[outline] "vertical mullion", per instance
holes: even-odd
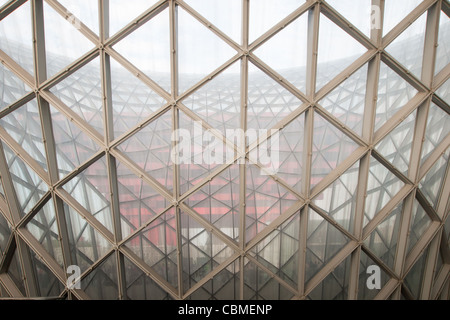
[[[432,288],[434,281],[435,268],[437,259],[439,255],[440,248],[440,244],[442,237],[443,228],[441,228],[429,245],[429,251],[425,265],[421,291],[420,294],[420,300],[429,300],[431,297]],[[436,270],[437,273],[440,270]]]
[[[241,60],[241,66],[240,89],[241,93],[240,110],[241,115],[240,122],[241,133],[245,132],[247,128],[248,89],[248,57],[249,35],[249,0],[242,0],[242,27],[241,44],[245,54]],[[239,289],[240,299],[244,301],[244,287],[245,249],[246,240],[245,233],[246,201],[246,158],[239,158],[238,162],[239,166],[239,191],[240,197],[239,210],[240,214],[239,237],[239,247],[241,251],[239,272],[240,272],[239,280],[240,278]],[[246,154],[245,151],[247,150],[245,134],[238,140],[240,144],[238,148],[242,155]]]

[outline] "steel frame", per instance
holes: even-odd
[[[0,49],[0,62],[34,90],[0,112],[0,118],[8,115],[33,98],[37,98],[47,160],[48,173],[1,127],[0,139],[49,186],[49,191],[24,219],[19,216],[20,208],[3,149],[0,143],[0,173],[6,199],[0,198],[0,209],[11,226],[12,231],[7,248],[0,261],[0,284],[12,298],[24,297],[7,272],[15,251],[19,251],[20,265],[23,271],[26,297],[37,297],[39,293],[28,247],[40,258],[64,287],[67,279],[65,270],[72,262],[64,211],[64,203],[68,204],[111,244],[112,249],[81,275],[83,280],[111,255],[116,261],[119,299],[127,299],[124,258],[130,260],[174,299],[185,299],[235,260],[239,262],[240,298],[244,298],[244,258],[252,262],[272,277],[293,295],[293,299],[304,299],[347,257],[351,257],[348,299],[358,299],[361,249],[389,273],[390,279],[375,299],[400,298],[402,293],[411,299],[411,294],[403,283],[408,272],[429,246],[420,299],[435,299],[441,295],[448,299],[448,285],[450,270],[450,254],[444,225],[449,214],[450,202],[450,165],[446,171],[442,191],[435,207],[429,205],[419,190],[419,182],[450,146],[450,135],[446,137],[421,166],[420,159],[430,105],[432,100],[449,113],[450,107],[433,92],[450,78],[450,64],[434,77],[435,61],[440,12],[450,13],[449,3],[442,0],[425,0],[388,33],[383,37],[382,29],[373,29],[368,38],[324,0],[309,0],[254,41],[249,43],[249,0],[242,0],[242,43],[236,42],[182,0],[161,0],[114,35],[109,35],[109,0],[98,0],[99,16],[99,36],[82,23],[78,30],[95,45],[93,49],[51,78],[47,78],[43,8],[43,0],[30,0],[32,11],[35,77],[31,75]],[[241,63],[241,84],[240,121],[242,130],[247,128],[248,81],[248,66],[249,60],[280,85],[304,103],[273,128],[282,129],[301,114],[305,115],[304,151],[301,193],[274,176],[271,177],[297,197],[297,202],[248,243],[245,238],[245,220],[246,164],[239,165],[240,185],[240,225],[239,243],[235,242],[189,207],[183,201],[229,167],[225,164],[216,169],[193,188],[184,194],[179,193],[179,168],[174,164],[173,192],[167,190],[116,147],[167,111],[171,112],[173,131],[179,127],[179,109],[194,120],[200,119],[180,101],[216,77],[222,71],[236,61]],[[236,51],[236,55],[184,93],[178,95],[178,46],[177,11],[180,6],[187,12]],[[171,79],[171,94],[167,92],[111,47],[166,8],[170,15]],[[167,101],[163,107],[120,137],[114,137],[112,113],[111,57]],[[307,69],[306,93],[301,91],[255,55],[253,51],[262,45],[301,15],[308,16]],[[139,233],[171,208],[175,208],[177,235],[178,288],[174,287],[159,275],[125,245],[126,241]],[[183,266],[180,212],[187,214],[233,249],[235,253],[189,289],[183,287]],[[104,133],[100,134],[52,93],[48,90],[97,57],[101,60]],[[162,195],[171,205],[126,238],[122,238],[116,164],[116,159]],[[298,272],[298,287],[293,287],[249,254],[250,250],[297,212],[300,212]],[[321,13],[367,48],[367,52],[317,92],[316,85],[319,28]],[[331,172],[315,188],[310,189],[314,118],[316,112],[360,145],[353,155]],[[66,191],[61,187],[102,157],[106,157],[109,181],[113,234]],[[50,111],[50,104],[70,120],[99,145],[101,150],[63,179],[59,177],[54,136]],[[362,137],[358,135],[320,105],[319,101],[366,63],[368,67]],[[313,210],[351,239],[310,281],[305,282],[305,266],[309,210]],[[336,221],[312,203],[312,199],[328,187],[358,161],[359,175],[354,229],[350,232],[339,226]],[[374,133],[374,123],[381,60],[420,92]],[[363,224],[367,185],[371,156],[376,158],[406,184],[364,228]],[[422,76],[419,80],[385,50],[408,26],[426,11],[427,19]],[[408,176],[403,175],[377,152],[374,147],[410,114],[417,110],[417,114]],[[394,268],[387,267],[364,245],[364,241],[398,204],[404,202]],[[25,226],[48,201],[53,201],[64,261],[62,268]],[[413,202],[417,197],[433,221],[408,255],[407,242],[411,221]],[[1,21],[26,1],[10,1],[0,9]],[[84,290],[65,288],[60,296],[79,299],[90,299]],[[220,140],[239,151],[235,160],[246,156],[257,144],[245,147],[236,146],[218,134]],[[44,1],[67,20],[72,14],[56,0]],[[444,258],[442,270],[433,270],[440,251]],[[373,0],[372,4],[380,7],[383,16],[385,0]],[[213,128],[206,122],[205,129]]]

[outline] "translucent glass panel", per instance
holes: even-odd
[[[380,17],[372,16],[376,14],[372,7],[372,0],[360,0],[356,1],[352,0],[327,0],[328,3],[341,14],[345,18],[367,36],[370,37],[370,33],[372,26],[376,27],[377,19]]]
[[[139,16],[145,11],[149,9],[159,1],[155,0],[129,0],[125,3],[121,0],[109,0],[109,21],[110,37],[116,33],[121,29],[130,23]]]
[[[146,23],[119,42],[113,46],[116,50],[141,71],[143,72],[153,80],[161,87],[168,92],[171,92],[170,83],[170,39],[169,16],[169,10],[167,9],[152,18]],[[142,6],[150,7],[151,3],[140,0]],[[131,8],[124,11],[130,13]],[[115,5],[119,5],[118,0]],[[119,12],[122,16],[122,11]]]
[[[241,101],[240,86],[241,79],[240,68],[240,63],[236,62],[231,66],[189,96],[182,103],[194,112],[206,122],[214,128],[220,131],[226,137],[226,130],[240,128],[240,119],[241,115],[240,110]]]
[[[27,1],[17,9],[0,21],[0,49],[3,51],[30,74],[34,75],[33,50],[33,35],[31,16],[31,7],[30,2]]]
[[[179,93],[183,92],[212,72],[236,54],[237,52],[222,40],[214,34],[183,9],[178,8],[178,69]]]
[[[25,283],[19,255],[17,248],[14,253],[13,257],[8,268],[7,272],[11,279],[22,294],[23,296],[27,296],[26,295]]]
[[[47,68],[47,74],[49,78],[54,75],[62,69],[62,67],[77,59],[90,50],[96,45],[88,40],[77,28],[77,24],[76,19],[66,19],[54,10],[51,6],[44,2],[45,37],[45,41]]]
[[[415,96],[418,91],[385,64],[381,61],[378,89],[378,96],[375,120],[375,132],[410,100]]]
[[[262,174],[259,168],[251,164],[247,164],[246,171],[246,204],[245,209],[246,217],[245,221],[246,229],[246,242],[249,241],[265,228],[274,220],[292,206],[296,201],[295,196],[279,184],[269,176]]]
[[[370,282],[369,278],[372,274],[369,268],[375,266],[379,268],[380,272],[380,289],[383,288],[389,279],[389,275],[363,251],[361,251],[361,258],[359,270],[359,275],[358,298],[360,300],[373,300],[380,291],[381,290],[375,289],[369,289],[368,282]]]
[[[318,90],[323,87],[326,83],[332,79],[345,69],[345,68],[360,57],[367,49],[347,33],[341,29],[325,16],[321,13],[320,17],[319,38],[318,50],[316,90]],[[335,62],[339,60],[339,64]]]
[[[47,170],[47,163],[45,147],[43,141],[43,136],[41,126],[40,114],[36,100],[34,99],[18,109],[0,119],[0,124],[12,138],[28,152],[43,168]]]
[[[278,73],[302,91],[306,93],[306,75],[307,53],[308,16],[309,14],[305,13],[276,34],[260,47],[253,52]]]
[[[3,147],[6,159],[11,175],[11,177],[20,207],[19,213],[21,217],[28,213],[39,201],[48,190],[48,187],[42,179],[19,157],[3,142]]]
[[[103,113],[102,102],[103,104],[103,97],[101,84],[102,82],[100,64],[100,58],[96,58],[90,62],[85,66],[69,76],[49,90],[55,95],[65,104],[101,134],[104,134]]]
[[[198,213],[202,218],[211,223],[228,236],[237,241],[239,236],[239,223],[240,219],[239,208],[239,166],[234,164],[215,177],[198,191],[188,198],[185,203]]]
[[[358,145],[341,131],[339,130],[317,113],[314,113],[314,120],[313,142],[312,155],[311,182],[311,188],[318,184],[321,180],[340,164],[344,160],[357,149]]]
[[[0,100],[0,111],[7,107],[9,105],[25,95],[25,94],[31,90],[23,81],[12,72],[8,69],[2,64],[0,64],[0,77],[2,80],[0,83],[0,96],[2,97]]]
[[[146,223],[169,206],[168,201],[161,195],[124,165],[117,161],[117,172],[119,205],[121,216],[122,238],[126,238],[134,232],[141,226]]]
[[[407,244],[407,255],[421,237],[431,223],[431,219],[423,208],[421,204],[416,200],[414,200],[410,225],[410,231]]]
[[[427,257],[429,252],[429,248],[427,248],[414,265],[410,270],[406,277],[405,276],[404,282],[405,286],[409,289],[414,299],[419,299],[421,293],[421,289],[423,284],[423,279]]]
[[[376,213],[380,211],[399,190],[403,187],[404,183],[384,166],[375,159],[371,157],[367,187],[367,195],[365,203],[365,209],[364,226],[371,220],[372,220]]]
[[[32,266],[35,271],[36,277],[36,281],[35,281],[39,297],[50,297],[52,298],[60,296],[64,289],[64,286],[40,258],[36,254],[34,251],[28,248],[30,256]]]
[[[67,10],[67,14],[71,14],[72,22],[77,24],[76,19],[80,20],[84,24],[92,31],[97,34],[99,33],[99,20],[98,3],[94,1],[90,0],[78,0],[74,2],[70,0],[59,0],[58,2],[64,6]]]
[[[387,52],[391,54],[396,59],[408,69],[419,79],[421,78],[422,69],[423,51],[425,36],[426,23],[427,19],[427,14],[425,13],[410,26],[386,48]],[[411,55],[410,52],[417,49],[417,54]]]
[[[117,300],[119,295],[118,290],[118,284],[117,263],[115,254],[112,254],[97,267],[85,278],[81,282],[82,288],[88,295],[94,299],[99,300]]]
[[[166,112],[165,114],[159,117],[134,135],[119,146],[118,149],[123,152],[140,167],[158,182],[169,190],[173,189],[173,164],[171,158],[171,141],[167,138],[172,136],[172,121],[170,112]]]
[[[335,256],[347,243],[349,239],[335,227],[313,210],[309,208],[308,215],[307,249],[306,252],[305,279],[307,282]]]
[[[4,217],[4,213],[0,211],[0,256],[4,252],[5,252],[9,238],[11,234],[10,224],[9,223]]]
[[[450,79],[448,80],[436,90],[436,94],[441,98],[448,104],[450,104]]]
[[[274,231],[262,241],[255,246],[250,252],[258,261],[294,288],[296,288],[298,283],[298,274],[299,270],[298,265],[298,259],[299,241],[300,235],[299,231],[300,227],[300,213],[296,213],[293,217],[289,218],[285,223]]]
[[[64,190],[66,191],[80,204],[108,229],[109,231],[113,232],[111,209],[111,195],[108,177],[108,171],[105,157],[101,158],[63,186]]]
[[[93,156],[100,148],[93,140],[63,114],[58,110],[51,106],[50,107],[55,144],[56,154],[60,178],[65,176]]]
[[[362,134],[362,128],[365,100],[368,66],[366,64],[319,102],[324,108],[348,127],[360,135]]]
[[[348,231],[351,232],[353,231],[355,209],[356,209],[356,189],[358,184],[359,166],[359,162],[358,162],[349,169],[327,188],[316,197],[314,198],[313,203],[323,210]]]
[[[142,82],[112,58],[110,58],[111,74],[111,82],[114,134],[116,138],[120,136],[158,110],[166,103],[166,100],[160,96],[154,91]]]
[[[440,17],[439,28],[438,41],[438,45],[436,55],[435,74],[438,74],[450,61],[450,18],[443,12],[441,12]]]
[[[304,0],[289,0],[283,1],[283,5],[281,7],[278,1],[274,0],[251,0],[249,10],[249,42],[251,43],[288,15],[305,2]]]
[[[181,212],[180,216],[181,236],[182,247],[181,252],[183,270],[182,273],[185,292],[196,283],[216,268],[227,259],[235,252],[213,233],[209,231],[201,224],[186,213]]]
[[[71,207],[65,204],[64,207],[65,216],[70,248],[70,253],[73,264],[79,266],[82,272],[86,271],[90,266],[108,253],[112,246],[105,238],[84,219]]]
[[[300,100],[274,80],[267,75],[261,70],[249,62],[248,69],[248,92],[247,129],[259,130],[260,129],[270,129],[296,109],[303,103]],[[249,138],[249,143],[252,143],[255,139]]]
[[[186,3],[197,11],[209,21],[239,44],[241,43],[241,34],[242,4],[241,0],[231,0],[227,1],[215,0],[187,0]]]
[[[64,263],[63,258],[60,241],[60,236],[58,228],[53,200],[50,198],[49,200],[37,214],[33,218],[26,226],[27,230],[41,243],[46,250],[60,265],[62,268]]]
[[[418,5],[423,1],[421,0],[386,0],[385,3],[384,13],[385,12],[384,18],[383,31],[383,35],[387,34],[393,28],[411,12]]]

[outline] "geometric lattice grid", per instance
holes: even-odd
[[[283,1],[235,0],[231,1],[187,0],[136,1],[2,0],[0,10],[0,297],[33,297],[85,299],[450,299],[450,240],[450,3],[443,0],[371,0]],[[171,157],[173,131],[181,128],[195,133],[195,121],[202,121],[203,130],[211,129],[216,140],[224,149],[241,150],[230,163],[220,165],[178,164]],[[225,137],[226,129],[280,129],[279,171],[271,175],[262,174],[263,165],[248,155],[262,140],[239,145]],[[81,288],[67,286],[68,268],[75,265],[81,268]],[[370,288],[367,284],[369,266],[380,267],[380,288]],[[193,149],[201,153],[205,150],[193,144]]]

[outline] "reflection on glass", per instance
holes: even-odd
[[[407,254],[408,254],[420,238],[431,223],[431,219],[425,211],[419,202],[415,199],[414,201],[410,225],[410,232],[408,237],[407,246]]]
[[[404,280],[404,284],[410,291],[414,299],[419,299],[423,283],[423,279],[427,257],[429,252],[429,248],[427,248],[416,262],[407,275]]]
[[[31,90],[25,83],[12,72],[6,68],[7,67],[0,63],[0,79],[3,79],[0,83],[0,111],[5,108],[10,104],[14,102],[25,95],[25,94]]]
[[[34,251],[28,248],[31,260],[32,265],[36,275],[36,280],[37,289],[39,293],[39,297],[52,297],[52,298],[60,296],[64,289],[64,286],[45,264],[34,252]]]
[[[85,278],[82,279],[81,284],[82,289],[93,299],[100,300],[118,300],[118,279],[117,268],[116,255],[112,254],[96,268]]]

